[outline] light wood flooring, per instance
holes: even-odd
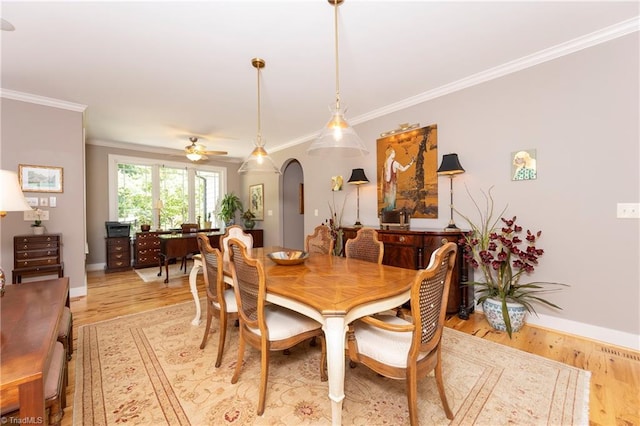
[[[526,325],[511,341],[505,333],[493,331],[481,314],[472,314],[471,318],[465,321],[453,316],[447,319],[446,326],[492,341],[591,371],[590,402],[590,425],[640,425],[640,353],[590,340],[537,327]],[[189,290],[188,275],[184,275],[181,284],[173,280],[169,288],[162,283],[144,283],[133,270],[119,273],[88,272],[88,296],[70,300],[74,323],[74,356],[69,364],[70,382],[67,391],[67,406],[62,422],[63,426],[72,425],[75,370],[78,329],[82,325],[187,301],[193,300]]]

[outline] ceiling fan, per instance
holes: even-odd
[[[200,160],[207,159],[209,155],[227,155],[227,151],[207,151],[205,146],[198,143],[198,138],[192,135],[189,139],[192,144],[185,147],[185,154],[188,159],[195,162]]]

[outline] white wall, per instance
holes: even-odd
[[[616,219],[616,202],[640,202],[639,147],[639,45],[638,32],[474,87],[456,92],[357,126],[356,130],[372,154],[357,159],[335,158],[330,161],[320,161],[306,154],[307,144],[272,153],[276,162],[295,157],[302,164],[305,178],[305,232],[310,233],[319,220],[329,217],[330,177],[341,174],[347,179],[352,168],[362,167],[372,183],[360,187],[360,218],[365,225],[378,225],[377,207],[375,143],[380,133],[398,127],[398,123],[438,124],[438,156],[455,151],[467,172],[454,180],[455,204],[460,211],[473,215],[474,208],[465,190],[466,186],[475,197],[492,186],[497,206],[509,205],[506,215],[516,215],[524,227],[544,231],[538,246],[546,250],[532,280],[564,282],[572,286],[552,296],[563,311],[539,310],[546,326],[640,349],[640,295],[639,246],[640,228],[638,219]],[[511,182],[511,152],[530,148],[537,149],[538,179],[531,181]],[[447,225],[449,214],[448,179],[440,178],[438,220],[414,219],[411,227],[441,228]],[[347,205],[343,224],[355,222],[356,208],[355,187],[346,184]],[[458,226],[464,225],[464,220],[454,215]],[[312,216],[316,208],[320,217]]]

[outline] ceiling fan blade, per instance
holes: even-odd
[[[229,153],[225,151],[203,151],[202,153],[206,155],[211,155],[215,156],[226,155]]]

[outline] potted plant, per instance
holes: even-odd
[[[226,226],[232,225],[235,221],[235,212],[243,210],[243,206],[241,201],[239,197],[232,192],[227,194],[221,199],[220,208],[218,212],[218,217],[224,222]]]
[[[44,234],[44,228],[42,225],[42,221],[41,219],[43,212],[40,208],[34,210],[36,217],[33,224],[31,225],[33,232],[34,235],[40,235]]]
[[[254,220],[255,216],[253,212],[251,210],[247,209],[242,213],[242,217],[244,221],[244,225],[246,229],[253,229],[255,225],[255,221]]]
[[[479,290],[477,304],[482,305],[486,318],[495,329],[506,331],[511,338],[513,331],[518,331],[524,323],[526,313],[535,313],[534,304],[539,303],[560,310],[560,307],[542,297],[545,293],[558,290],[557,286],[566,286],[566,284],[547,282],[532,282],[524,284],[520,282],[523,277],[532,273],[537,266],[539,257],[544,254],[544,250],[535,246],[542,231],[533,232],[527,229],[525,238],[521,239],[520,235],[523,229],[516,221],[516,215],[509,219],[503,218],[506,206],[498,216],[494,217],[494,202],[489,188],[488,193],[482,192],[485,199],[485,211],[481,210],[474,198],[470,196],[479,214],[479,222],[476,223],[464,215],[460,214],[469,224],[471,229],[462,240],[465,258],[471,266],[481,271],[484,281],[468,283]]]

